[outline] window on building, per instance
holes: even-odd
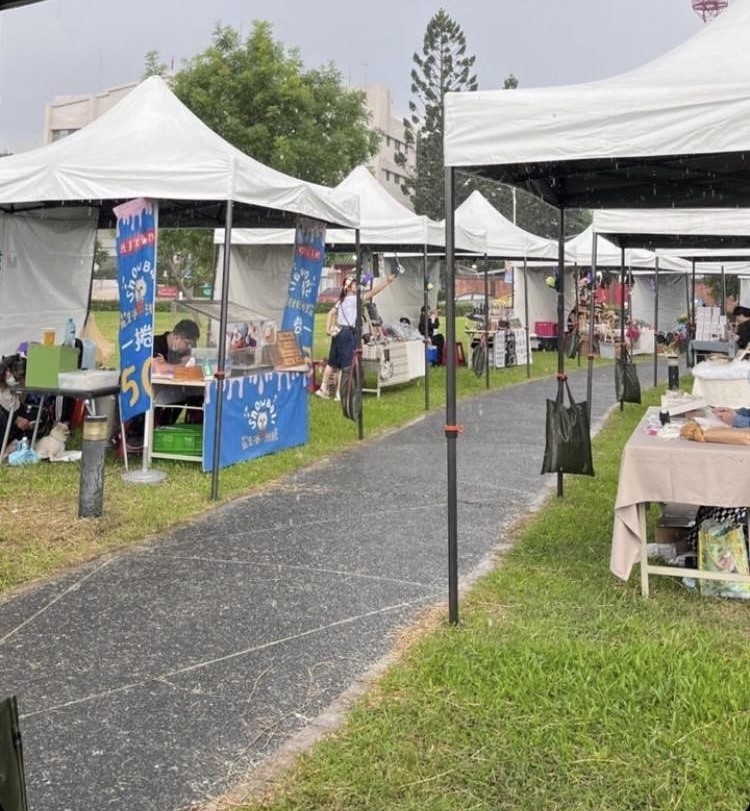
[[[77,128],[70,128],[66,129],[53,129],[51,133],[51,137],[53,142],[61,139],[77,131]]]

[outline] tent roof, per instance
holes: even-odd
[[[750,196],[750,129],[745,125],[750,116],[750,50],[746,45],[750,32],[750,0],[735,0],[722,15],[702,28],[697,34],[667,54],[635,70],[610,79],[592,83],[559,87],[445,94],[445,166],[472,167],[480,173],[522,187],[556,206],[605,208],[627,204],[643,207],[687,206],[720,207],[746,204]]]
[[[100,227],[113,227],[112,207],[127,199],[142,197],[160,200],[159,221],[161,226],[223,227],[227,200],[234,200],[234,224],[291,224],[294,215],[301,214],[329,222],[356,228],[359,220],[357,199],[344,193],[294,178],[268,167],[239,151],[210,129],[179,100],[159,76],[145,80],[107,112],[76,133],[44,147],[0,159],[0,207],[6,211],[42,204],[83,203],[101,206]]]
[[[479,191],[475,190],[455,211],[456,226],[466,229],[480,229],[486,233],[486,254],[491,257],[503,259],[529,259],[558,261],[557,243],[530,233],[519,227],[502,215]]]
[[[615,209],[594,211],[593,226],[597,233],[603,234],[618,245],[674,249],[674,253],[685,256],[699,255],[704,258],[711,253],[726,257],[743,249],[750,254],[750,210],[738,208],[730,209]]]
[[[595,230],[593,222],[583,231],[565,242],[565,252],[566,262],[585,267],[591,266],[592,260],[593,241]],[[621,267],[622,259],[621,247],[600,234],[597,241],[597,254],[596,261],[597,267]],[[656,261],[656,255],[651,251],[640,248],[630,248],[625,249],[625,266],[634,269],[654,269]],[[690,270],[690,263],[678,257],[663,256],[659,260],[660,269],[681,272],[686,272]]]
[[[430,220],[427,216],[416,214],[395,199],[382,187],[365,166],[358,166],[335,188],[335,192],[359,198],[360,219],[360,244],[381,251],[397,251],[403,253],[427,246],[444,250],[445,240],[444,224]],[[294,243],[295,229],[248,228],[232,230],[232,241],[233,245],[290,245]],[[328,228],[326,235],[326,244],[334,247],[339,245],[351,250],[355,243],[355,233],[352,229]],[[462,229],[456,240],[458,249],[484,252],[483,234],[475,234],[476,229]],[[216,243],[223,244],[224,239],[223,229],[216,229],[214,238]]]

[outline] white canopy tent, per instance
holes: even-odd
[[[28,210],[63,209],[76,219],[79,207],[98,209],[99,227],[114,227],[113,207],[132,198],[144,197],[158,201],[158,222],[161,227],[223,227],[230,231],[233,225],[289,225],[300,215],[356,229],[359,223],[358,199],[333,190],[298,180],[269,168],[239,151],[210,129],[177,99],[160,77],[148,78],[106,113],[80,131],[42,148],[0,159],[0,219],[27,215]],[[66,281],[45,272],[48,287],[38,289],[39,301],[45,300],[44,319]],[[217,406],[213,466],[212,498],[217,496],[220,445],[221,397]],[[38,306],[28,312],[26,337],[51,324],[39,320]],[[89,245],[87,252],[70,259],[73,267],[94,254]],[[226,327],[227,299],[222,298],[220,332]],[[219,342],[219,372],[224,366],[224,344]],[[14,272],[23,276],[29,269],[19,262]],[[13,304],[0,295],[0,304],[5,312]],[[226,262],[223,273],[227,278],[230,268]],[[3,227],[0,235],[8,235],[9,227]],[[9,248],[7,244],[0,244],[3,254]]]
[[[487,175],[523,187],[558,207],[662,207],[673,205],[714,208],[745,204],[750,197],[750,185],[744,153],[750,148],[750,132],[746,126],[750,109],[750,90],[746,82],[750,69],[750,53],[746,46],[750,24],[750,1],[735,0],[721,15],[673,51],[633,71],[602,81],[571,86],[445,94],[445,164],[452,167],[472,167]]]
[[[68,315],[81,325],[87,311],[94,251],[93,226],[114,227],[112,208],[122,201],[141,196],[158,200],[160,226],[224,227],[231,200],[233,223],[287,223],[297,214],[353,227],[358,226],[358,200],[351,195],[301,181],[269,168],[240,152],[211,130],[178,100],[160,77],[150,77],[106,113],[81,130],[48,146],[0,159],[0,250],[3,256],[0,280],[0,304],[5,314],[0,329],[0,351],[15,350],[20,338],[36,338],[44,327],[57,326],[60,333]],[[59,266],[67,249],[61,241],[67,219],[79,229],[83,220],[89,223],[89,234],[79,253],[68,257],[67,271]],[[31,290],[27,287],[29,275],[40,280]],[[52,240],[57,268],[50,261]]]
[[[555,318],[555,295],[545,281],[550,272],[550,267],[557,263],[559,246],[553,241],[528,232],[510,221],[489,202],[479,191],[475,190],[455,211],[456,228],[479,228],[485,235],[486,244],[485,251],[489,259],[510,260],[514,265],[513,284],[514,312],[531,331],[536,321],[549,321]],[[528,273],[530,267],[535,267],[538,272]],[[571,308],[575,302],[571,296]]]
[[[591,267],[593,260],[593,243],[595,228],[593,223],[581,232],[565,241],[565,254],[566,262],[579,267]],[[621,268],[623,260],[623,254],[620,246],[601,235],[597,235],[596,267]],[[656,252],[637,247],[630,247],[625,249],[624,258],[625,267],[632,270],[639,269],[654,269],[656,261]],[[677,256],[664,256],[660,261],[660,268],[676,272],[688,272],[691,265]]]
[[[727,273],[740,274],[750,271],[750,210],[741,208],[729,209],[671,209],[615,209],[594,211],[592,227],[597,235],[604,235],[621,246],[646,245],[655,249],[659,258],[659,270],[671,270],[670,263],[677,257],[688,264],[692,276]],[[747,247],[724,247],[728,244],[741,246],[743,242]],[[599,236],[599,244],[604,240]]]
[[[446,206],[449,232],[455,169],[461,167],[525,189],[560,208],[560,234],[564,232],[564,209],[569,208],[658,207],[721,208],[750,205],[750,89],[746,81],[750,70],[750,51],[745,47],[750,33],[750,0],[735,0],[724,13],[675,50],[634,71],[603,81],[582,85],[540,89],[446,94],[445,123]],[[611,560],[611,570],[626,578],[638,553]],[[456,416],[449,392],[446,423]],[[457,588],[448,592],[452,602],[457,604]],[[562,475],[558,473],[558,493],[562,494]],[[448,286],[453,282],[449,260]],[[564,357],[559,355],[560,372],[564,367]]]

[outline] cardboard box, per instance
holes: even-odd
[[[654,529],[654,541],[657,543],[665,543],[675,544],[686,539],[690,533],[690,527],[665,526],[658,523]]]
[[[69,372],[78,369],[79,350],[75,347],[56,345],[31,344],[28,349],[25,385],[31,387],[54,389],[58,388],[58,376],[60,372]]]

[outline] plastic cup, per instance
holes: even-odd
[[[51,328],[44,328],[43,331],[43,345],[55,345],[56,333],[55,329]]]

